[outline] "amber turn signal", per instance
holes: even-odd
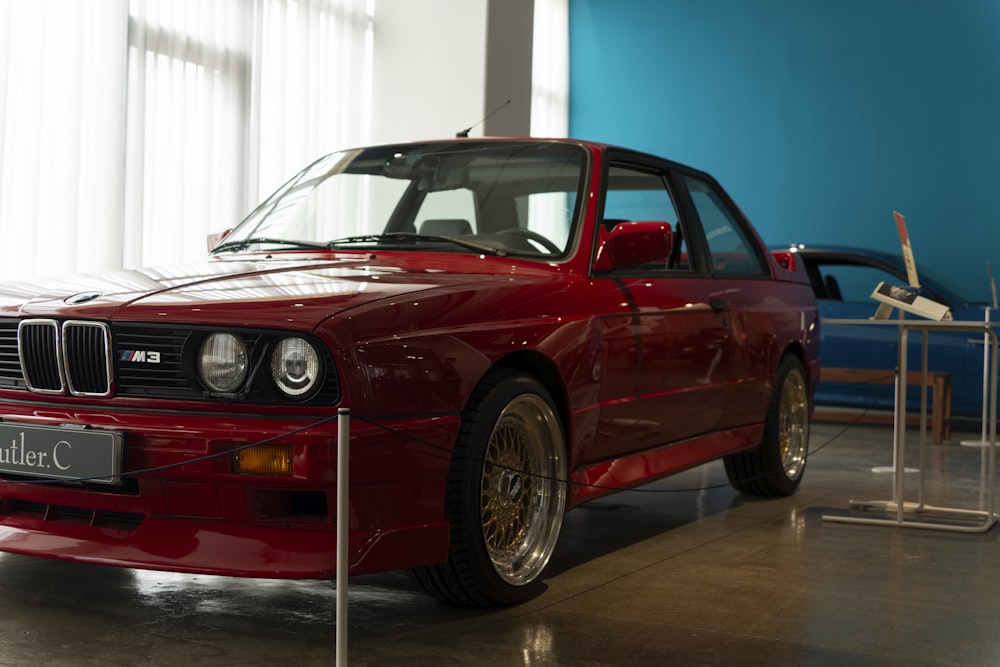
[[[271,445],[260,445],[241,450],[233,453],[232,466],[233,472],[240,474],[267,475],[279,475],[290,476],[292,472],[292,451],[290,447]]]

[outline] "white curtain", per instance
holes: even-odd
[[[532,95],[530,129],[531,136],[556,138],[569,136],[569,0],[535,0],[532,54]]]
[[[230,228],[245,210],[245,150],[248,122],[252,5],[238,0],[133,0],[129,1],[128,104],[125,195],[126,227],[123,263],[127,266],[147,265],[192,257],[194,250],[205,252],[208,230]]]
[[[205,255],[207,235],[233,226],[263,196],[321,153],[365,143],[369,137],[372,0],[0,0],[0,249],[0,279],[73,271],[101,273],[114,268],[185,261]]]
[[[97,272],[120,263],[123,214],[120,184],[123,177],[125,52],[127,23],[126,0],[0,0],[0,252],[0,278],[11,279],[38,273],[61,273],[75,268]]]
[[[251,160],[250,200],[255,203],[270,194],[307,163],[334,150],[356,147],[369,141],[371,134],[372,26],[373,0],[263,0],[258,12],[254,34],[254,60],[261,65],[254,70],[254,110],[260,121],[251,124],[255,132],[250,138]]]

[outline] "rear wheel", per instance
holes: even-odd
[[[496,370],[481,382],[465,411],[447,486],[447,511],[452,533],[448,563],[414,570],[415,578],[428,593],[445,601],[472,606],[514,605],[536,595],[542,589],[540,578],[554,550],[562,524],[566,500],[566,468],[564,435],[552,401],[544,387],[531,377],[508,370]]]
[[[748,494],[762,496],[785,496],[794,493],[800,484],[808,455],[809,423],[809,398],[805,375],[801,362],[795,356],[786,356],[780,363],[776,377],[775,386],[765,423],[765,430],[761,446],[757,449],[728,456],[724,459],[726,472],[731,484],[740,491]]]

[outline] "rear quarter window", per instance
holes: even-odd
[[[690,176],[684,178],[704,232],[711,258],[714,273],[726,275],[759,275],[766,272],[755,242],[736,215],[729,208],[725,199],[712,184]]]

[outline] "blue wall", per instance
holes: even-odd
[[[987,259],[1000,275],[1000,11],[999,0],[570,0],[571,87],[570,134],[656,153],[711,172],[725,185],[768,243],[804,242],[858,245],[899,252],[892,210],[905,213],[919,268],[950,276],[984,300],[988,299]]]

